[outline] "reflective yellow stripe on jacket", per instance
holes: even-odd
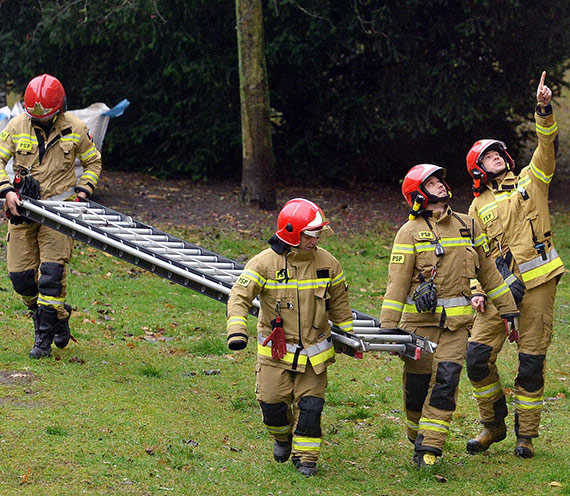
[[[444,308],[447,316],[458,316],[471,315],[473,311],[472,305],[468,299],[464,297],[457,297],[453,298],[438,298],[435,313],[441,314]],[[419,313],[412,298],[408,295],[406,303],[403,308],[405,313]]]
[[[301,365],[306,365],[308,358],[313,366],[322,363],[335,356],[334,345],[331,339],[326,339],[306,349],[300,349],[298,345],[286,343],[287,353],[281,360],[292,365],[296,354],[298,355],[298,363]],[[261,335],[258,335],[258,353],[264,356],[271,357],[271,346],[270,342],[264,346],[262,345],[266,338]]]
[[[523,282],[527,282],[538,277],[545,275],[562,266],[563,263],[554,247],[552,250],[545,254],[547,259],[544,259],[541,255],[527,262],[521,263],[518,266],[522,276]]]
[[[451,238],[442,238],[439,240],[439,244],[444,247],[451,247],[472,246],[472,242],[470,238],[460,237],[455,237]],[[434,251],[437,245],[431,242],[422,242],[415,243],[415,248],[418,253],[423,252]]]

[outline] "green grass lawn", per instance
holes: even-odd
[[[467,377],[462,377],[459,401],[442,463],[429,472],[418,472],[411,464],[412,448],[404,435],[401,390],[401,360],[386,353],[368,353],[361,361],[342,356],[330,370],[327,401],[323,418],[324,442],[318,476],[309,480],[298,474],[290,463],[280,465],[272,461],[272,443],[263,426],[254,394],[255,341],[245,351],[233,354],[225,349],[225,306],[78,243],[69,271],[69,301],[75,309],[70,322],[77,341],[64,350],[54,350],[51,358],[33,362],[27,356],[33,341],[32,324],[6,276],[5,255],[0,258],[0,286],[2,290],[0,376],[0,495],[272,495],[307,494],[330,495],[421,495],[570,494],[569,330],[570,281],[561,281],[556,305],[555,336],[548,359],[546,401],[540,438],[536,441],[537,455],[532,461],[515,458],[512,413],[508,420],[509,437],[483,455],[471,456],[465,453],[465,442],[478,432],[477,409]],[[324,243],[339,258],[349,279],[351,303],[355,309],[378,316],[385,287],[391,236],[372,232],[365,236],[346,237],[339,234]],[[266,243],[222,233],[214,240],[195,230],[173,233],[191,241],[212,239],[210,248],[232,258],[249,257],[264,247]],[[558,251],[570,263],[570,215],[553,215]],[[512,387],[516,364],[516,348],[509,344],[499,359],[506,387]],[[250,317],[250,334],[255,335],[255,320]],[[5,223],[0,233],[5,238]]]

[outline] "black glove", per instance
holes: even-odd
[[[504,319],[505,325],[505,332],[510,343],[514,342],[518,343],[519,339],[518,326],[518,318],[520,315],[520,313],[513,314],[505,314],[500,316]]]
[[[525,293],[525,287],[523,282],[519,279],[510,271],[509,266],[512,256],[509,251],[506,256],[507,257],[500,256],[495,261],[497,268],[511,291],[517,307],[519,306]]]
[[[40,199],[40,184],[35,178],[30,175],[28,175],[23,178],[22,183],[19,189],[20,194],[31,198],[35,200]]]
[[[20,216],[13,215],[5,203],[5,215],[6,219],[8,219],[11,224],[15,225],[19,225],[25,222],[27,223],[31,223],[32,221],[20,215]],[[18,210],[20,214],[20,211],[21,207],[18,206]],[[18,197],[20,198],[19,194]]]
[[[425,281],[422,276],[420,279],[421,282],[414,292],[412,298],[415,303],[418,312],[428,312],[434,313],[437,306],[437,295],[435,285],[432,281]]]

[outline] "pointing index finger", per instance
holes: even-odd
[[[544,86],[546,74],[546,71],[543,71],[541,77],[539,85],[539,89],[541,90]]]

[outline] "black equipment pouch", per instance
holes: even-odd
[[[435,285],[432,277],[426,282],[421,272],[419,275],[420,284],[414,291],[412,295],[412,299],[415,303],[418,313],[427,312],[435,313],[437,305],[437,294]]]

